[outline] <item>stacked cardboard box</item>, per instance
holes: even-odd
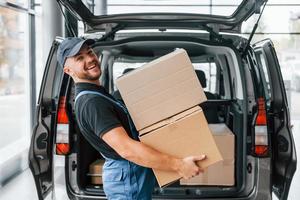
[[[99,185],[103,184],[102,179],[102,173],[103,165],[105,160],[101,160],[99,159],[90,164],[89,169],[88,177],[89,175],[91,178],[91,184],[98,185]]]
[[[192,64],[185,50],[179,49],[171,53],[161,57],[121,77],[117,81],[117,86],[138,131],[142,142],[162,152],[179,157],[184,157],[192,155],[199,155],[203,154],[207,155],[207,159],[198,163],[204,168],[222,160],[222,158],[211,133],[202,110],[198,105],[204,101],[206,101],[206,97],[196,75]],[[181,178],[176,172],[170,172],[153,169],[155,175],[161,187],[166,185]]]
[[[223,159],[224,160],[217,163],[206,168],[203,173],[199,175],[188,180],[181,179],[180,182],[181,185],[218,185],[231,186],[235,184],[234,173],[234,154],[235,150],[234,146],[234,135],[228,127],[224,124],[209,124],[209,127],[213,135],[217,145],[222,155]]]

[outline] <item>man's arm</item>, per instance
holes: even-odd
[[[202,171],[195,163],[195,161],[199,161],[205,159],[205,155],[187,157],[182,159],[171,156],[160,152],[138,141],[131,139],[127,134],[124,128],[122,126],[113,129],[109,131],[102,136],[102,139],[118,153],[123,158],[130,161],[142,166],[157,169],[169,171],[176,171],[178,174],[187,179],[192,177],[198,174]]]

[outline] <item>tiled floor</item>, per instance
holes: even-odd
[[[18,175],[0,189],[0,200],[16,200],[20,199],[25,200],[38,200],[38,198],[33,177],[29,169],[27,169],[22,173]]]

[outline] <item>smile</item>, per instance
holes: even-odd
[[[89,70],[90,70],[96,67],[98,65],[95,64],[93,65],[91,65],[91,66],[86,69]]]

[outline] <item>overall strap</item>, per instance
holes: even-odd
[[[106,99],[115,105],[121,108],[127,113],[127,109],[119,102],[116,102],[118,101],[111,99],[113,98],[110,98],[103,94],[99,92],[86,90],[85,91],[81,91],[76,97],[75,99],[75,103],[76,105],[76,101],[82,96],[88,94],[94,94],[102,97]],[[125,108],[126,110],[124,110]]]
[[[130,117],[129,113],[127,109],[122,103],[109,97],[99,92],[93,91],[86,90],[79,92],[75,99],[75,103],[76,105],[76,101],[82,96],[88,94],[94,94],[102,97],[108,100],[109,101],[118,108],[120,109],[126,114],[128,121],[132,136],[134,139],[138,140],[138,134],[132,121]]]

